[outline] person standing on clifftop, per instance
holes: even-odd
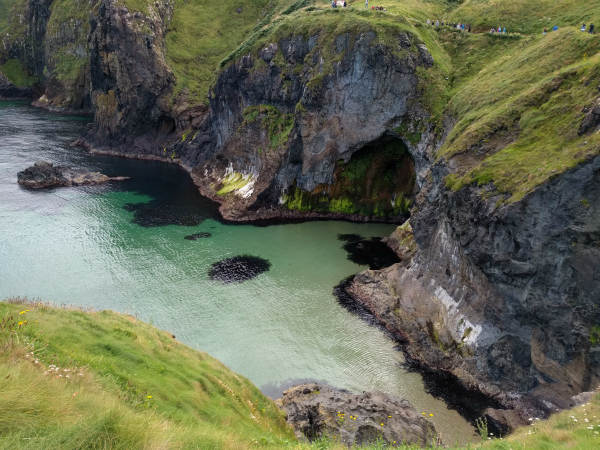
[[[592,23],[591,22],[588,33],[590,34],[594,34],[594,24]]]
[[[366,0],[365,7],[367,10],[368,8],[368,0]]]

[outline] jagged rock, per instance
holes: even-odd
[[[120,181],[128,179],[128,177],[114,177],[112,178],[97,172],[90,172],[84,169],[75,169],[65,166],[55,166],[50,162],[42,161],[36,163],[32,166],[18,173],[18,183],[23,186],[29,188],[43,188],[57,186],[71,186],[92,185],[104,183],[111,180]]]
[[[414,241],[412,228],[407,220],[403,225],[399,226],[389,237],[384,237],[381,241],[390,247],[398,256],[402,260],[410,259],[416,253],[416,245]]]
[[[443,184],[449,169],[441,163],[433,166],[431,181],[422,188],[411,220],[417,251],[411,259],[381,271],[364,271],[356,276],[347,291],[357,301],[368,308],[386,328],[401,340],[410,359],[432,371],[450,374],[465,387],[479,391],[513,412],[488,411],[491,418],[513,428],[532,417],[545,418],[552,412],[569,407],[573,396],[600,384],[600,349],[592,334],[600,320],[599,306],[600,294],[600,204],[600,156],[596,156],[541,186],[517,202],[497,207],[498,198],[485,198],[481,187],[470,185],[456,192],[444,189]]]
[[[583,392],[571,398],[571,406],[573,407],[581,405],[585,403],[588,403],[597,392],[591,391],[586,391],[588,392]]]
[[[424,447],[439,442],[435,427],[406,400],[377,391],[369,391],[358,395],[317,383],[310,383],[297,386],[285,391],[282,398],[276,402],[287,413],[287,420],[294,429],[298,439],[311,441],[322,436],[326,436],[345,445],[374,443],[380,438],[389,445],[404,443],[409,444],[419,444]]]
[[[600,125],[600,98],[594,102],[590,108],[586,108],[586,114],[583,119],[578,133],[580,136],[587,133]]]

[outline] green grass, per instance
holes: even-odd
[[[22,304],[0,303],[0,318],[13,317],[13,322],[25,322],[10,336],[12,343],[7,343],[6,319],[0,327],[0,448],[16,447],[49,448],[165,448],[248,448],[264,439],[276,442],[293,441],[293,435],[285,423],[282,412],[251,383],[206,354],[191,349],[175,340],[170,334],[138,321],[134,318],[109,311],[85,312],[74,309],[58,309],[39,304]],[[52,364],[61,369],[47,373]]]
[[[555,24],[560,28],[568,26],[580,27],[582,23],[594,22],[600,25],[600,0],[573,1],[567,0],[466,0],[455,9],[442,16],[446,20],[471,24],[478,31],[487,31],[491,28],[505,27],[508,32],[517,32],[527,34],[541,35],[544,27],[551,29]]]
[[[14,59],[9,59],[4,65],[0,65],[0,71],[15,85],[21,87],[29,86],[33,86],[37,81],[37,79],[28,75],[25,70],[20,60]]]
[[[0,33],[4,32],[8,26],[9,16],[10,11],[12,8],[19,0],[0,0]]]
[[[452,97],[447,110],[459,120],[438,155],[447,158],[468,155],[477,160],[475,167],[465,166],[465,171],[450,175],[448,185],[456,190],[469,183],[486,184],[492,181],[497,191],[509,194],[509,201],[515,201],[552,177],[579,164],[591,155],[600,153],[600,137],[596,134],[579,137],[577,133],[583,116],[582,109],[597,97],[597,81],[600,75],[600,39],[571,27],[543,36],[513,41],[498,41],[486,35],[449,37],[445,31],[441,33],[451,52],[457,55]],[[498,152],[492,151],[482,156],[478,154],[479,148],[491,139],[505,139],[507,145]]]
[[[298,443],[274,403],[262,395],[255,386],[206,354],[191,349],[175,340],[170,334],[129,316],[109,311],[94,312],[68,308],[54,308],[44,304],[12,299],[0,304],[0,449],[74,448],[155,449],[247,449],[252,448],[323,449],[340,450],[347,447],[327,438],[308,444]],[[556,414],[546,421],[532,420],[532,425],[518,430],[507,438],[489,440],[478,444],[444,447],[457,450],[522,450],[597,449],[600,439],[600,398],[596,394],[589,404]],[[353,449],[382,450],[387,447],[380,443]],[[419,447],[396,444],[405,450]]]

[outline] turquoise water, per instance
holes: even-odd
[[[458,432],[464,439],[472,434],[472,427],[444,403],[425,392],[420,375],[401,369],[402,355],[378,328],[372,327],[338,305],[331,289],[344,278],[367,268],[349,261],[337,234],[354,233],[367,237],[389,235],[395,226],[380,224],[357,224],[335,221],[310,222],[262,227],[221,224],[214,203],[200,197],[186,172],[174,165],[101,156],[90,156],[85,150],[68,145],[83,131],[89,119],[58,117],[20,103],[0,102],[0,297],[25,296],[53,302],[126,312],[174,334],[181,342],[211,354],[237,372],[249,378],[267,394],[276,397],[296,379],[318,380],[353,391],[379,389],[408,399],[421,411],[434,414],[433,420],[437,428],[452,441]],[[30,191],[17,186],[16,173],[41,159],[102,172],[111,176],[132,176],[131,180],[99,186]],[[240,254],[249,254],[270,260],[272,269],[245,283],[222,284],[207,277],[211,263]],[[213,236],[191,241],[184,236],[201,232],[210,232]]]

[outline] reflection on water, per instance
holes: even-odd
[[[332,288],[342,279],[367,267],[349,260],[338,234],[353,234],[367,238],[389,235],[394,227],[386,224],[357,224],[329,221],[266,226],[229,225],[220,221],[215,203],[200,196],[187,173],[175,165],[103,156],[91,156],[84,150],[69,145],[84,130],[87,120],[55,116],[22,104],[0,102],[0,256],[0,298],[14,295],[130,313],[176,335],[183,343],[208,352],[267,391],[277,393],[292,380],[315,380],[353,391],[379,389],[408,399],[421,411],[434,414],[435,425],[451,442],[458,433],[467,439],[473,429],[455,412],[426,392],[420,375],[401,370],[402,356],[383,332],[340,306],[332,294]],[[16,173],[40,160],[98,171],[109,176],[130,176],[131,180],[95,186],[61,188],[38,191],[23,190],[16,184]],[[209,272],[214,263],[241,255],[252,255],[270,263],[270,270],[242,283],[224,283],[210,279]],[[184,237],[208,235],[212,236],[191,241]]]

